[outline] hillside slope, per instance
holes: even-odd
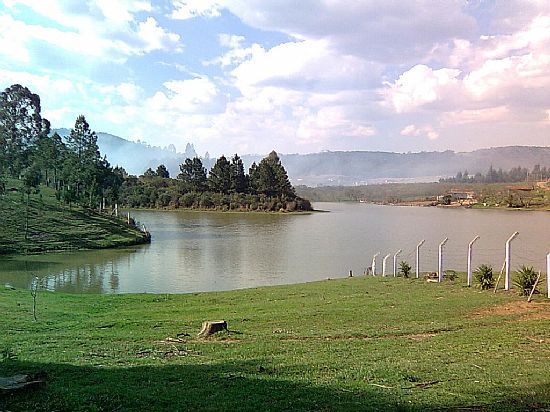
[[[40,193],[31,195],[29,203],[27,237],[24,230],[27,226],[27,197],[20,190],[20,182],[13,180],[8,181],[6,194],[0,196],[0,254],[29,253],[36,253],[50,251],[105,248],[145,243],[147,239],[144,233],[128,225],[122,220],[90,211],[74,205],[70,208],[56,199],[53,189],[42,187]]]

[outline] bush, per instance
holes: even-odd
[[[452,281],[456,280],[458,277],[458,275],[456,271],[454,270],[448,270],[444,272],[444,275],[445,279]]]
[[[474,276],[479,286],[483,290],[487,290],[493,287],[495,282],[493,276],[493,270],[490,265],[482,264],[474,271]]]
[[[408,278],[410,275],[412,269],[410,264],[409,263],[405,261],[401,261],[399,264],[399,275],[404,276],[402,277]]]
[[[537,279],[537,274],[532,266],[529,267],[522,265],[515,275],[514,285],[518,286],[518,293],[523,296],[528,296],[530,293]]]

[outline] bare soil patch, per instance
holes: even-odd
[[[545,320],[550,319],[550,303],[518,301],[514,302],[510,302],[476,311],[472,313],[471,318],[481,318],[491,316],[511,316],[515,317],[519,316],[520,320]]]

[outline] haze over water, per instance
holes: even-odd
[[[109,293],[145,292],[150,293],[180,293],[239,289],[258,286],[297,283],[347,276],[351,269],[355,275],[361,275],[370,266],[374,253],[381,252],[376,264],[378,275],[382,270],[382,258],[388,253],[387,274],[393,276],[393,254],[399,249],[403,250],[397,261],[407,260],[415,270],[415,247],[422,238],[426,241],[421,250],[421,271],[437,271],[437,246],[446,237],[450,238],[444,248],[444,268],[465,271],[467,246],[476,234],[481,236],[474,247],[473,267],[483,263],[492,264],[497,274],[503,264],[505,240],[516,230],[521,234],[512,242],[512,266],[514,270],[521,264],[533,265],[538,270],[545,270],[545,259],[550,243],[550,213],[542,212],[395,207],[342,203],[320,203],[313,206],[331,212],[306,215],[141,211],[132,213],[134,217],[147,225],[153,236],[152,244],[130,248],[0,259],[0,282],[23,288],[29,287],[33,275],[47,278],[47,287],[52,290],[72,292]]]

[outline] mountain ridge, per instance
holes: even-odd
[[[550,146],[525,146],[518,145],[478,149],[470,152],[439,151],[429,151],[400,153],[379,151],[328,151],[306,154],[278,154],[293,184],[299,184],[311,186],[334,185],[346,186],[390,181],[395,182],[423,182],[436,181],[441,177],[455,176],[457,172],[467,170],[469,174],[484,173],[491,167],[506,170],[519,166],[530,168],[537,164],[550,167]],[[109,133],[98,132],[98,143],[101,153],[105,155],[111,164],[124,167],[129,174],[141,175],[150,166],[154,171],[159,164],[165,164],[173,178],[179,173],[179,166],[187,158],[197,156],[193,144],[188,142],[185,153],[177,152],[173,145],[164,148],[148,145],[142,142],[133,142]],[[264,155],[240,155],[247,169],[254,162],[258,163]],[[217,159],[208,157],[208,153],[202,158],[204,166],[209,169]],[[55,129],[62,136],[69,135],[70,129]]]

